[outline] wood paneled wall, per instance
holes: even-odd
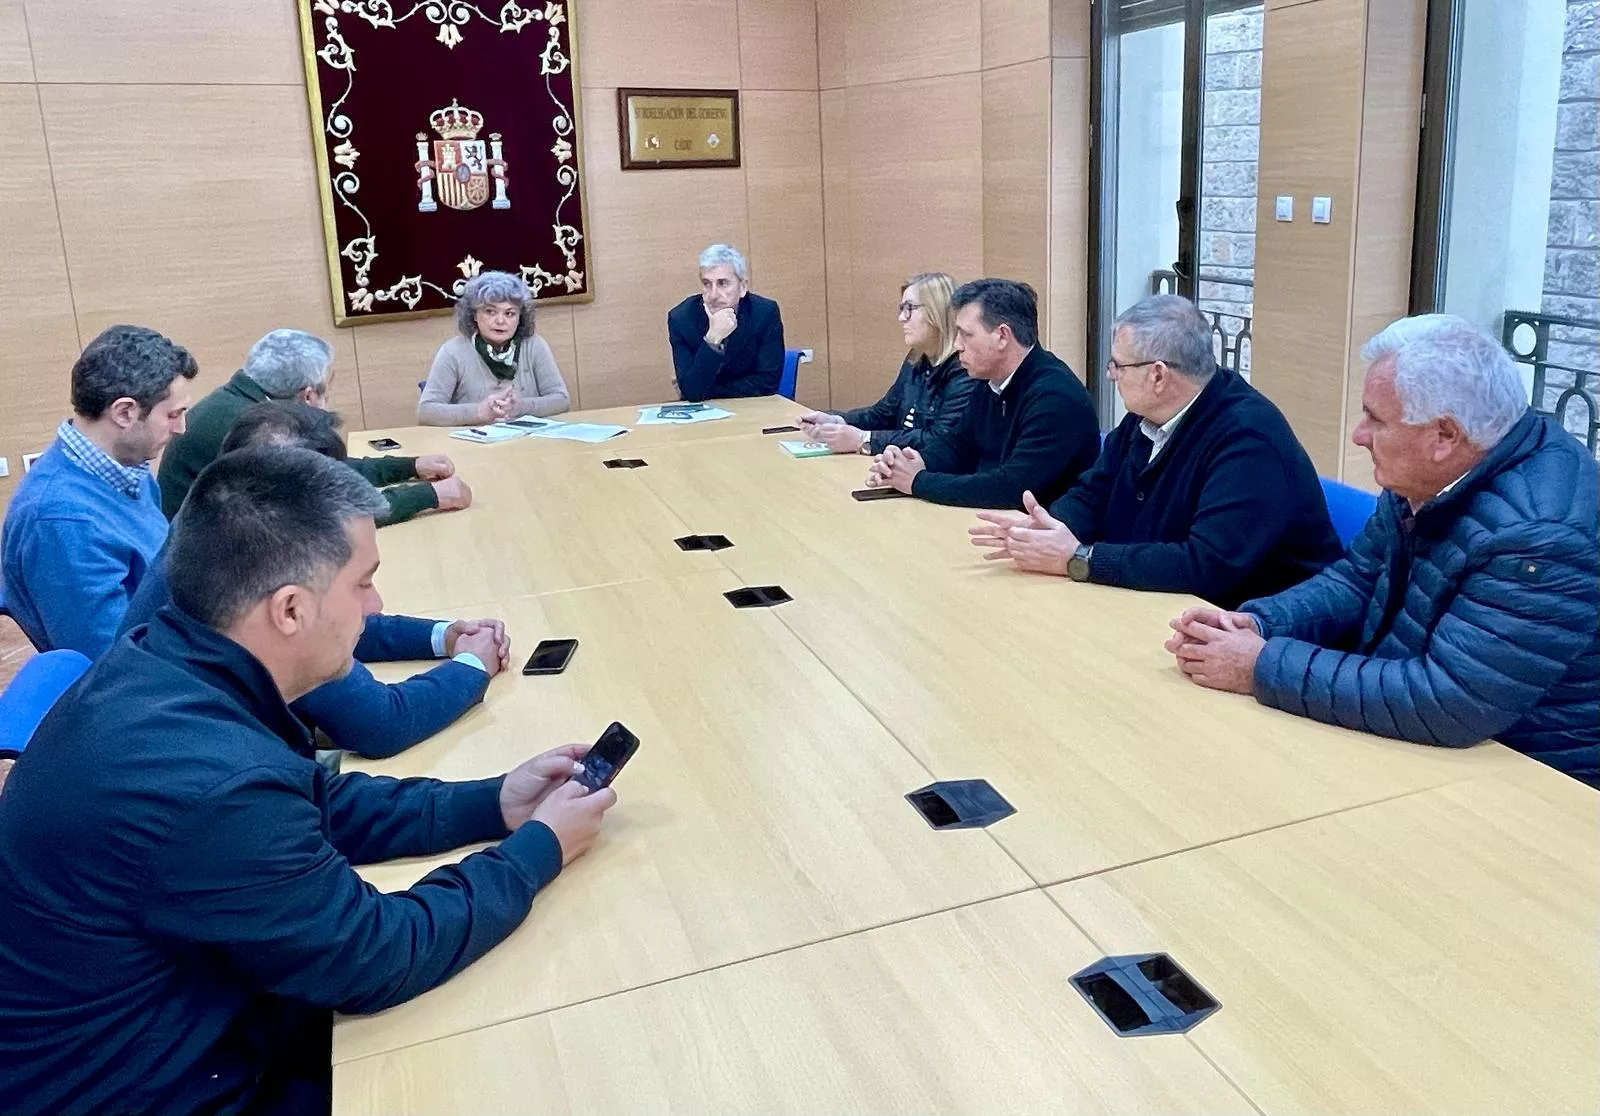
[[[1322,473],[1372,488],[1370,458],[1348,440],[1359,415],[1363,365],[1358,352],[1367,337],[1407,312],[1420,111],[1426,0],[1268,0],[1265,19],[1252,380],[1282,408]],[[1310,197],[1332,197],[1332,224],[1309,224]],[[1296,197],[1294,223],[1273,220],[1273,199],[1282,193]]]
[[[877,397],[903,355],[894,309],[901,280],[920,269],[1024,278],[1039,290],[1046,345],[1085,372],[1090,0],[577,0],[587,193],[596,301],[541,310],[540,323],[582,407],[662,400],[672,390],[663,314],[696,286],[694,255],[709,240],[728,239],[749,251],[756,288],[782,302],[789,342],[817,353],[799,377],[802,401],[845,408]],[[83,342],[112,321],[147,322],[189,345],[202,361],[204,390],[231,374],[256,336],[284,324],[330,336],[339,352],[333,402],[358,426],[409,422],[418,382],[449,325],[443,318],[335,330],[331,318],[293,5],[226,0],[101,0],[92,19],[56,0],[0,0],[0,424],[0,454],[12,459],[0,503],[15,484],[22,452],[42,448],[67,405],[67,369]],[[1256,382],[1283,407],[1323,471],[1361,484],[1370,476],[1363,453],[1346,453],[1360,395],[1359,342],[1406,307],[1424,0],[1269,0],[1266,25],[1254,357]],[[742,170],[619,172],[614,89],[634,85],[738,87],[743,93],[745,164]],[[1333,225],[1307,223],[1311,194],[1334,197]],[[1299,198],[1293,225],[1270,220],[1276,193]]]
[[[1039,291],[1045,342],[1081,372],[1084,319],[1084,224],[1087,152],[1087,0],[818,0],[829,328],[835,406],[851,406],[874,400],[892,379],[904,351],[894,312],[901,281],[917,271],[945,270],[961,281],[987,274],[1026,280]]]
[[[332,323],[294,4],[222,0],[100,0],[91,12],[56,0],[0,0],[0,392],[0,454],[9,458],[13,476],[0,482],[2,503],[21,475],[21,454],[43,448],[67,407],[68,369],[83,343],[114,321],[148,323],[192,348],[202,365],[202,391],[228,377],[256,337],[278,325],[309,329],[333,340],[337,350],[334,403],[355,426],[410,422],[417,386],[450,325],[444,318],[336,329]],[[543,309],[539,321],[581,406],[602,406],[669,398],[672,372],[665,337],[665,310],[698,287],[694,257],[707,242],[727,239],[749,252],[756,288],[781,301],[790,345],[815,349],[816,363],[801,369],[801,397],[820,406],[829,400],[816,12],[813,0],[577,0],[591,257],[598,295],[593,303]],[[737,87],[743,91],[743,169],[620,173],[614,90],[623,85]]]

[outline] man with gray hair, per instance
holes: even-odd
[[[779,390],[785,356],[785,343],[778,303],[749,291],[749,267],[743,255],[727,244],[712,244],[700,254],[699,267],[702,291],[675,306],[667,316],[670,343],[679,393],[685,401],[773,395]]]
[[[1279,410],[1235,372],[1215,365],[1211,323],[1190,300],[1174,295],[1155,295],[1130,308],[1117,319],[1106,376],[1115,383],[1129,414],[1108,437],[1096,464],[1048,510],[1029,492],[1022,512],[984,512],[970,533],[989,559],[1010,559],[1022,570],[1141,590],[1189,593],[1226,608],[1292,587],[1340,557],[1340,549],[1313,464]]]
[[[327,1109],[332,1012],[375,1012],[421,995],[484,955],[523,922],[537,893],[591,846],[616,794],[573,783],[584,745],[556,748],[498,777],[466,782],[330,774],[312,759],[312,740],[286,704],[348,671],[365,620],[383,605],[372,582],[379,560],[373,517],[386,508],[378,493],[345,466],[306,449],[257,446],[221,456],[198,479],[174,525],[168,570],[173,603],[121,641],[67,693],[42,722],[0,796],[0,1012],[10,1041],[0,1044],[0,1093],[9,1112],[315,1112]],[[389,895],[363,881],[354,866],[401,857],[430,856],[480,841],[494,844]]]
[[[1600,482],[1593,457],[1556,421],[1530,410],[1517,367],[1493,337],[1458,317],[1432,315],[1398,321],[1369,341],[1362,354],[1369,363],[1354,442],[1370,452],[1382,494],[1375,514],[1342,560],[1293,590],[1245,603],[1237,613],[1193,608],[1172,622],[1176,633],[1167,644],[1183,672],[1202,686],[1253,694],[1261,703],[1318,720],[1424,744],[1461,748],[1491,738],[1591,784],[1600,784]]]
[[[299,329],[273,329],[252,346],[242,368],[226,383],[205,396],[189,411],[187,432],[174,438],[161,459],[158,476],[164,513],[173,519],[199,473],[219,455],[223,440],[239,415],[251,405],[272,400],[299,401],[325,409],[332,376],[333,347],[325,340]],[[428,510],[453,510],[469,506],[472,492],[455,474],[453,462],[443,454],[415,457],[351,458],[347,463],[373,485],[382,489],[389,508],[379,524],[400,523]]]

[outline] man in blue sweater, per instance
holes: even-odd
[[[377,613],[368,619],[354,653],[355,661],[349,674],[322,685],[291,704],[291,708],[311,729],[323,732],[331,746],[371,758],[390,757],[443,730],[483,699],[491,679],[509,667],[510,642],[502,623],[494,619],[449,621]],[[346,447],[337,414],[306,403],[281,401],[253,404],[241,413],[223,439],[220,454],[258,445],[282,445],[309,449],[334,460],[346,461]],[[119,636],[152,619],[170,600],[164,551],[158,555],[129,604]],[[365,663],[424,659],[449,660],[400,683],[386,684],[375,678]]]
[[[1341,555],[1314,466],[1278,409],[1234,372],[1216,367],[1211,324],[1191,301],[1174,295],[1156,295],[1141,301],[1116,320],[1108,372],[1130,413],[1108,438],[1095,466],[1048,511],[1028,493],[1024,512],[983,512],[981,525],[970,530],[975,545],[988,548],[987,559],[1012,559],[1020,569],[1133,589],[1193,594],[1226,608],[1297,585]]]
[[[890,446],[875,458],[866,478],[867,487],[890,487],[935,503],[984,508],[1020,508],[1024,492],[1032,491],[1048,502],[1061,494],[1094,462],[1099,450],[1098,420],[1085,388],[1061,360],[1038,345],[1037,296],[1028,285],[1001,279],[981,279],[958,287],[951,300],[956,311],[956,350],[970,377],[983,382],[973,392],[961,422],[952,433],[926,441],[920,450]]]
[[[1367,343],[1362,415],[1352,439],[1372,455],[1375,478],[1384,489],[1375,514],[1343,559],[1292,590],[1245,603],[1237,613],[1195,608],[1178,617],[1168,644],[1184,674],[1202,686],[1251,694],[1264,704],[1325,722],[1429,745],[1464,747],[1492,738],[1591,784],[1600,783],[1600,487],[1594,458],[1558,422],[1531,411],[1517,368],[1493,336],[1454,316],[1432,315],[1398,321]]]
[[[460,783],[330,774],[311,759],[311,740],[286,704],[347,671],[365,619],[382,606],[371,581],[379,561],[373,517],[388,508],[381,495],[346,466],[299,448],[255,447],[221,457],[199,477],[174,525],[168,572],[174,603],[104,656],[47,715],[0,796],[0,1092],[7,1112],[316,1112],[328,1106],[331,1011],[374,1012],[419,996],[482,956],[523,922],[536,893],[590,846],[615,795],[571,782],[584,746],[555,749],[500,777]],[[484,840],[497,844],[433,872],[403,893],[383,894],[363,881],[352,865],[441,852]]]
[[[702,292],[685,299],[667,314],[669,338],[678,390],[685,401],[774,395],[779,388],[785,357],[785,342],[778,303],[749,291],[749,267],[743,255],[727,244],[712,244],[698,258]]]
[[[0,600],[38,651],[68,648],[95,659],[110,646],[131,596],[168,535],[150,463],[174,435],[182,433],[197,365],[188,351],[152,329],[115,324],[93,339],[71,368],[72,417],[59,425],[56,440],[35,462],[15,493],[0,531]]]

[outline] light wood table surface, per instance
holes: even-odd
[[[1422,747],[1323,725],[1263,707],[1248,697],[1203,690],[1182,677],[1163,648],[1168,620],[1193,601],[1177,596],[1127,591],[1018,572],[1008,563],[986,563],[965,534],[976,513],[906,501],[859,504],[847,492],[864,478],[865,459],[789,459],[775,446],[747,440],[664,450],[642,481],[698,531],[727,533],[738,545],[718,556],[749,583],[781,583],[796,599],[775,613],[925,765],[940,778],[988,778],[1020,811],[995,836],[1040,883],[1050,883],[1424,788],[1526,765],[1527,761],[1494,743],[1463,751]]]
[[[472,510],[384,529],[379,583],[390,611],[506,618],[515,640],[514,667],[545,636],[583,641],[571,669],[555,679],[498,678],[484,705],[437,738],[365,770],[463,779],[501,771],[528,755],[623,720],[644,739],[598,847],[556,882],[513,938],[439,990],[380,1016],[341,1020],[334,1031],[338,1112],[1595,1112],[1600,939],[1599,795],[1497,745],[1437,750],[1323,726],[1187,683],[1160,646],[1184,598],[1084,586],[985,563],[964,534],[974,514],[908,500],[856,503],[866,458],[792,459],[759,430],[800,412],[776,400],[730,403],[740,419],[685,428],[649,427],[602,447],[525,441],[479,448],[432,431],[395,431],[408,452],[450,451],[480,497]],[[1187,1036],[1118,1040],[1065,982],[1098,955],[1169,950],[1224,1006]],[[937,835],[900,798],[933,778],[988,778],[1020,811],[987,831]],[[735,612],[719,594],[740,584],[782,584],[797,599],[770,611]],[[377,887],[399,889],[450,857],[364,869]],[[727,533],[733,550],[684,555],[671,542],[683,533]],[[645,470],[604,471],[608,456],[646,456]]]
[[[504,453],[500,461],[472,466],[458,462],[474,492],[473,505],[463,510],[428,515],[382,529],[378,537],[382,562],[376,581],[388,612],[430,613],[472,603],[512,600],[525,595],[725,568],[711,553],[679,551],[672,540],[690,533],[689,526],[641,482],[644,470],[606,469],[601,462],[611,455],[584,446],[585,452],[547,452],[548,444],[487,447]]]
[[[1068,978],[1100,953],[1042,893],[1034,891],[847,937],[339,1066],[335,1076],[334,1111],[441,1116],[600,1114],[623,1116],[753,1114],[1093,1113],[1158,1116],[1251,1114],[1251,1105],[1180,1035],[1135,1041],[1116,1038],[1069,985]]]
[[[486,446],[449,436],[460,427],[424,427],[410,426],[354,432],[348,436],[352,456],[367,456],[377,453],[368,446],[369,440],[390,437],[402,444],[393,454],[411,456],[429,453],[446,453],[463,466],[463,475],[471,481],[479,467],[503,467],[508,459],[521,463],[560,454],[605,451],[607,456],[640,456],[640,450],[661,446],[760,435],[762,428],[790,424],[809,409],[779,396],[711,402],[734,414],[731,418],[699,423],[638,425],[640,406],[589,410],[553,416],[557,421],[628,426],[629,432],[603,443],[593,444],[546,438],[525,438]],[[779,437],[800,438],[800,434],[786,434]]]
[[[1600,909],[1600,794],[1531,762],[1514,776],[1458,783],[1065,885],[1050,894],[1107,954],[1168,950],[1224,1006],[1189,1036],[1266,1113],[1388,1113],[1502,1116],[1600,1112],[1600,952],[1596,948]]]
[[[730,572],[716,571],[517,599],[498,609],[526,651],[546,636],[576,637],[581,645],[566,673],[553,677],[503,676],[492,683],[488,701],[449,730],[389,761],[348,763],[367,771],[464,779],[496,774],[553,745],[595,739],[611,720],[621,720],[641,738],[641,749],[615,786],[620,796],[597,847],[536,900],[529,921],[487,957],[424,997],[380,1015],[344,1020],[335,1032],[335,1058],[341,1061],[874,926],[1021,890],[1033,884],[985,831],[935,833],[901,796],[931,781],[926,771],[767,610],[735,611],[720,595],[740,584]],[[385,891],[402,888],[455,855],[423,861],[364,868],[363,875]]]

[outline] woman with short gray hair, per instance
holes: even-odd
[[[457,334],[439,348],[418,403],[417,418],[422,425],[458,426],[499,421],[524,415],[549,416],[565,412],[571,408],[570,396],[548,343],[534,331],[535,316],[532,293],[521,277],[505,272],[484,272],[466,283],[454,309]]]

